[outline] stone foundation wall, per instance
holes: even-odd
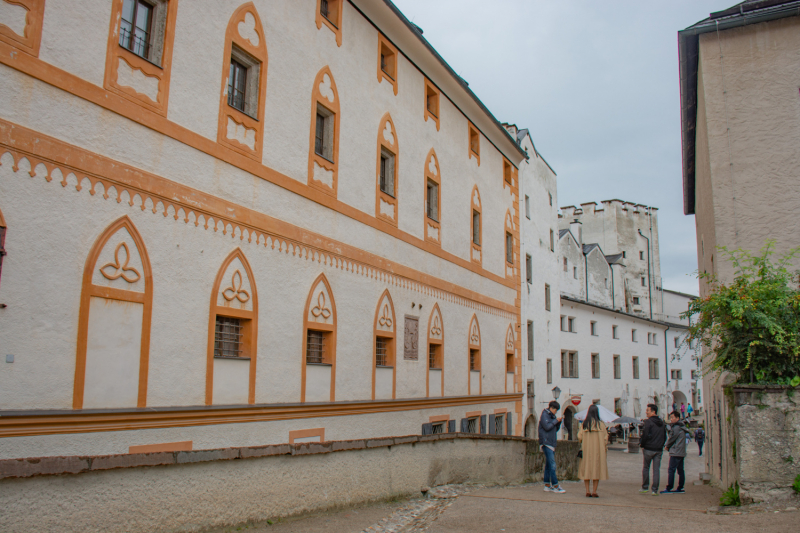
[[[558,441],[555,452],[555,457],[557,470],[556,472],[558,480],[577,480],[580,460],[576,455],[580,449],[580,443],[576,441]],[[538,440],[529,440],[527,443],[527,460],[526,471],[529,475],[528,480],[534,482],[543,480],[545,457],[544,453],[540,451]]]
[[[758,386],[737,386],[732,389],[735,405],[733,423],[734,440],[731,458],[737,466],[741,503],[750,503],[789,498],[795,494],[791,484],[800,472],[800,390],[780,387]]]
[[[33,531],[102,532],[196,531],[216,526],[224,526],[418,494],[422,487],[463,482],[504,484],[542,478],[542,462],[537,443],[520,437],[462,434],[445,434],[381,439],[144,454],[34,458],[0,461],[0,531],[12,533]],[[559,475],[568,478],[578,467],[572,459],[577,451],[575,443],[558,444]]]

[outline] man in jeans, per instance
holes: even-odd
[[[557,442],[557,433],[560,428],[563,417],[557,418],[556,413],[560,408],[560,404],[556,401],[551,401],[547,409],[543,410],[540,419],[538,429],[538,435],[541,449],[545,456],[544,483],[544,491],[549,492],[564,493],[565,491],[558,483],[556,475],[555,450]]]
[[[686,439],[691,433],[685,426],[678,411],[673,411],[670,415],[670,436],[664,447],[669,451],[669,457],[668,480],[666,488],[661,494],[681,494],[685,493],[684,487],[685,479],[684,463],[686,454]],[[672,490],[674,484],[676,470],[678,474],[678,485],[675,491]]]
[[[650,491],[655,497],[659,494],[658,490],[660,479],[660,467],[662,454],[666,438],[666,430],[665,423],[657,416],[658,408],[655,404],[648,404],[646,410],[647,421],[645,420],[640,442],[643,454],[642,487],[641,494],[646,494]],[[649,475],[651,462],[653,465],[653,479],[652,488],[649,487]]]

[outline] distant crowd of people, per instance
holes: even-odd
[[[697,444],[702,458],[705,433],[702,424],[693,432],[686,426],[686,419],[691,417],[694,410],[691,405],[673,403],[668,424],[658,416],[658,405],[648,404],[645,411],[646,417],[642,426],[639,443],[643,457],[642,484],[641,495],[685,494],[685,470],[684,465],[687,447],[693,438]],[[585,482],[586,497],[597,498],[598,482],[608,479],[607,454],[609,435],[608,427],[601,419],[598,407],[592,404],[587,411],[577,436],[582,448],[578,453],[580,460],[578,477]],[[544,491],[562,494],[566,492],[557,480],[555,454],[558,433],[564,418],[556,416],[561,406],[557,401],[551,401],[540,417],[538,431],[540,448],[545,457],[544,478]],[[665,489],[659,492],[661,459],[664,451],[669,453],[668,477]],[[651,465],[653,473],[651,485],[650,480]],[[677,486],[674,481],[677,473]]]

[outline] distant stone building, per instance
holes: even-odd
[[[796,184],[800,171],[800,159],[797,155],[800,138],[800,99],[798,95],[800,64],[800,0],[748,0],[719,12],[679,32],[681,112],[684,209],[686,215],[696,215],[698,270],[716,275],[721,282],[730,283],[734,277],[734,267],[720,256],[718,247],[741,248],[755,253],[762,249],[769,238],[776,241],[775,251],[780,254],[800,245],[800,187]],[[705,380],[703,398],[705,402],[708,441],[707,471],[725,487],[732,485],[737,477],[732,451],[734,441],[728,422],[732,399],[724,394],[723,387],[733,379],[729,375]],[[702,281],[699,296],[704,297],[710,288]]]

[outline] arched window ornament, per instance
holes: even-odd
[[[252,270],[241,249],[236,248],[224,260],[214,282],[210,302],[206,375],[206,405],[255,404],[255,386],[257,355],[258,315],[258,296]]]
[[[379,299],[375,314],[374,327],[374,337],[372,399],[394,399],[396,395],[396,318],[392,298],[387,288]]]
[[[425,215],[424,219],[425,229],[425,239],[436,244],[441,245],[441,178],[438,158],[433,147],[426,156],[424,169],[425,183]]]
[[[474,185],[471,195],[471,216],[470,220],[471,248],[471,260],[478,265],[482,265],[482,214],[481,199],[477,185]]]
[[[515,392],[516,358],[515,359],[516,347],[516,343],[513,324],[510,324],[508,328],[506,336],[505,349],[506,356],[505,359],[506,368],[505,389],[506,394]]]
[[[336,352],[337,317],[335,303],[330,285],[325,275],[321,273],[314,282],[308,296],[305,308],[302,359],[301,394],[301,402],[333,402],[335,398]]]
[[[5,2],[4,9],[5,10],[3,23],[0,23],[0,40],[35,57],[38,57],[41,40],[45,4],[45,0],[14,0]]]
[[[481,338],[477,315],[473,315],[470,324],[468,332],[469,371],[468,394],[482,394],[482,389]]]
[[[223,145],[260,162],[262,158],[263,148],[264,116],[268,57],[265,36],[258,12],[252,2],[248,2],[237,9],[232,16],[226,30],[218,127],[218,142]]]
[[[338,189],[338,157],[340,117],[339,113],[340,107],[338,91],[330,68],[326,66],[320,70],[315,79],[312,91],[308,184],[336,198]]]
[[[73,409],[146,407],[153,289],[152,274],[147,252],[142,239],[132,222],[126,215],[111,224],[98,238],[87,257],[84,270],[80,305],[73,399]]]
[[[386,113],[381,119],[377,139],[377,166],[376,189],[376,217],[397,226],[398,222],[398,183],[397,185],[399,150],[397,135],[390,113]]]
[[[437,302],[434,306],[429,317],[427,332],[428,347],[426,387],[426,395],[429,397],[439,397],[444,396],[444,324],[440,309]]]

